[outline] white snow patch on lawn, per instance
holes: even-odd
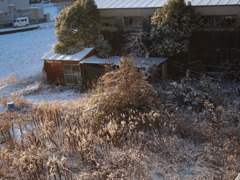
[[[54,21],[56,16],[58,16],[59,12],[58,8],[54,6],[47,6],[49,7],[45,7],[44,10],[44,14],[46,14],[50,13],[50,21]]]
[[[38,94],[32,95],[27,96],[27,99],[32,101],[33,102],[51,101],[56,101],[54,100],[63,101],[70,101],[75,100],[80,97],[81,94],[78,92],[74,90],[70,89],[62,91],[55,91],[51,89],[47,89],[49,90],[43,91],[43,92]]]
[[[0,41],[2,45],[0,49],[0,79],[9,76],[11,73],[20,78],[22,78],[36,74],[42,70],[43,61],[40,60],[41,57],[52,49],[52,45],[56,43],[55,33],[53,28],[48,29],[39,29],[31,31],[15,33],[12,34],[0,35]]]

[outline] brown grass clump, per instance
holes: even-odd
[[[161,105],[157,92],[154,89],[147,81],[143,80],[141,70],[129,64],[125,64],[120,67],[120,69],[115,70],[104,75],[98,82],[96,87],[93,91],[91,96],[88,99],[83,109],[83,119],[87,120],[91,129],[91,131],[101,136],[107,136],[116,140],[118,144],[121,141],[120,138],[124,138],[126,134],[132,131],[147,131],[154,128],[161,128],[166,118],[165,112],[161,114],[159,110]]]
[[[15,77],[17,76],[11,75],[5,78],[1,79],[0,80],[0,86],[13,83],[18,82],[19,82],[19,78]]]
[[[124,66],[117,70],[108,73],[103,76],[99,81],[94,91],[92,96],[89,100],[89,104],[88,105],[91,110],[103,111],[108,114],[113,112],[117,112],[121,113],[129,109],[137,110],[141,112],[148,112],[153,110],[157,110],[160,103],[158,96],[157,98],[157,93],[151,85],[147,81],[143,80],[141,76],[141,72],[139,69],[132,66]]]

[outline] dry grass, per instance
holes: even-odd
[[[19,82],[19,78],[15,77],[17,76],[11,75],[5,78],[1,79],[0,80],[0,86],[13,83],[18,82]]]
[[[160,100],[157,93],[150,84],[141,79],[141,72],[130,66],[111,72],[103,77],[92,92],[79,100],[65,104],[60,104],[56,102],[24,105],[28,102],[23,99],[14,99],[21,107],[25,107],[25,111],[8,111],[0,113],[0,139],[3,143],[0,153],[0,178],[11,179],[88,179],[185,179],[234,179],[240,171],[240,130],[240,116],[239,111],[225,107],[216,107],[208,102],[203,103],[204,111],[198,112],[177,106],[174,101],[166,100]],[[2,97],[1,103],[7,102],[6,97]]]

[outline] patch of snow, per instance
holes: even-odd
[[[54,89],[47,89],[47,90],[37,94],[33,94],[26,97],[26,98],[34,103],[36,103],[44,101],[70,101],[75,100],[81,97],[81,94],[75,90],[71,89],[59,91],[57,88],[52,88]]]
[[[40,26],[38,25],[34,24],[36,25],[30,25],[26,27],[11,28],[6,28],[0,29],[0,32],[5,32],[12,31],[16,31],[26,29],[34,28],[38,28]]]
[[[31,7],[40,8],[42,8],[44,12],[44,14],[46,14],[50,13],[50,21],[54,21],[56,16],[58,16],[59,12],[58,8],[54,3],[50,3],[48,4],[35,4],[31,5]]]
[[[40,28],[41,29],[45,29],[54,28],[54,22],[49,22],[45,23],[38,24]]]
[[[43,60],[54,60],[69,61],[79,61],[83,59],[85,57],[92,51],[93,51],[94,48],[84,48],[83,50],[75,54],[71,55],[66,55],[58,54],[52,51],[48,53],[48,54],[41,58]]]
[[[56,43],[55,33],[53,28],[48,29],[39,29],[31,31],[15,33],[13,34],[0,35],[0,41],[2,45],[0,51],[0,79],[8,76],[12,74],[20,78],[31,76],[42,71],[43,62],[40,59],[45,53],[52,49],[52,45]]]
[[[54,21],[56,16],[58,16],[59,12],[57,7],[53,6],[47,6],[49,7],[45,7],[44,10],[44,14],[46,14],[50,13],[50,21]]]

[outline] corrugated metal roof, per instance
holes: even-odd
[[[113,56],[109,58],[100,58],[96,56],[91,56],[91,57],[84,59],[78,63],[81,64],[103,64],[118,65],[122,57],[120,56]],[[163,63],[168,59],[166,58],[154,57],[150,57],[147,59],[146,59],[142,57],[136,57],[134,58],[136,61],[136,66],[139,67],[148,67],[152,65],[155,65]]]
[[[52,51],[47,54],[40,59],[43,60],[54,60],[69,61],[79,61],[81,60],[89,54],[94,48],[86,48],[84,49],[78,53],[71,55],[65,55],[57,54]]]
[[[161,7],[169,1],[167,0],[95,0],[96,3],[99,9],[106,9],[125,8],[157,8]],[[191,2],[192,6],[207,6],[226,5],[240,5],[240,0],[185,0],[186,3]]]

